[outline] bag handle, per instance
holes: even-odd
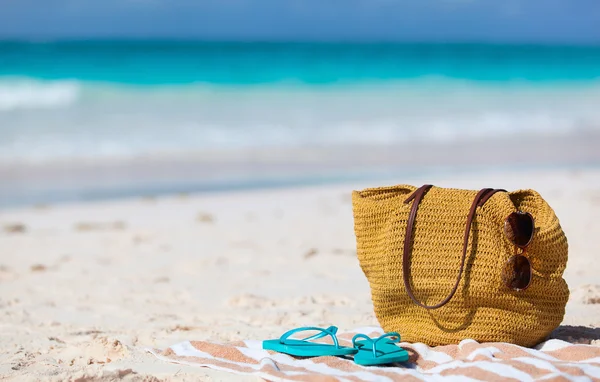
[[[436,309],[441,307],[448,303],[457,291],[464,269],[470,231],[473,219],[474,219],[477,207],[483,206],[496,192],[506,192],[502,189],[497,189],[485,188],[479,191],[475,197],[471,206],[467,219],[465,231],[460,269],[455,283],[450,293],[440,303],[433,305],[425,305],[415,297],[410,284],[410,252],[415,220],[419,205],[425,193],[433,186],[431,185],[423,185],[410,195],[404,202],[406,204],[413,201],[408,220],[404,244],[403,261],[403,279],[406,291],[410,298],[418,305],[427,309]]]

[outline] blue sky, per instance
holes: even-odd
[[[113,38],[118,37],[147,38],[151,37],[244,40],[393,40],[462,41],[600,43],[600,0],[0,0],[0,38],[52,39],[63,38]]]

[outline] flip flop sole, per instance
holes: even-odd
[[[343,356],[356,354],[358,350],[354,348],[344,347],[337,348],[333,345],[319,344],[298,340],[287,340],[288,344],[283,344],[277,339],[273,340],[269,340],[263,341],[262,345],[263,349],[274,351],[291,355],[303,357],[335,356]]]

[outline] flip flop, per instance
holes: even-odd
[[[363,334],[358,334],[354,336],[352,340],[353,346],[359,350],[354,357],[354,362],[359,365],[366,366],[380,365],[401,362],[406,362],[409,358],[408,352],[395,344],[400,342],[400,335],[396,332],[391,332],[383,335],[375,339],[373,339]],[[359,341],[362,337],[364,340]],[[395,337],[393,340],[391,337]]]
[[[278,339],[266,340],[262,342],[263,349],[303,357],[334,356],[343,356],[356,354],[358,349],[351,347],[346,347],[340,346],[336,335],[338,328],[333,325],[326,329],[315,327],[304,327],[293,329],[285,333]],[[300,340],[296,339],[289,339],[291,335],[303,331],[319,331],[320,333]],[[331,336],[335,345],[322,344],[309,341],[325,337]]]

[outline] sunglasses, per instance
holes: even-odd
[[[530,213],[517,211],[510,214],[506,219],[504,225],[504,231],[506,235],[515,247],[515,254],[509,258],[504,267],[502,274],[503,281],[508,288],[517,291],[526,290],[530,285],[533,273],[531,263],[526,252],[528,246],[532,241],[534,230],[534,218]]]

